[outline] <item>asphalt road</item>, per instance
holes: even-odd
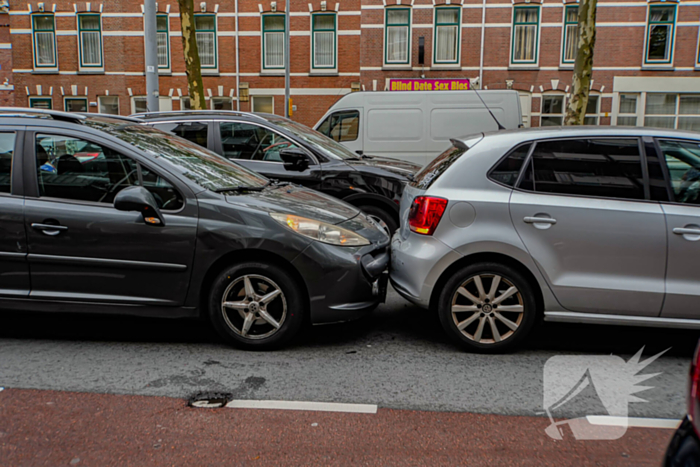
[[[520,415],[540,415],[543,407],[543,365],[554,355],[617,355],[627,360],[644,345],[644,357],[672,348],[641,373],[662,373],[642,384],[654,388],[636,394],[649,402],[630,404],[630,415],[641,417],[680,418],[684,413],[688,366],[699,333],[689,331],[571,325],[544,323],[529,340],[526,348],[509,355],[482,355],[466,353],[447,341],[436,319],[404,301],[391,290],[388,301],[367,318],[353,323],[310,328],[292,347],[276,352],[243,352],[223,345],[204,322],[70,315],[3,314],[0,329],[0,387],[122,394],[186,397],[201,391],[229,392],[238,399],[316,401],[377,404],[380,408]],[[559,418],[605,413],[595,393],[589,388],[555,413]]]

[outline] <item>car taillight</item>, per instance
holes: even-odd
[[[425,235],[432,235],[438,225],[447,205],[448,200],[441,198],[420,196],[415,198],[411,206],[408,218],[410,230],[417,233]]]
[[[688,415],[695,428],[697,434],[700,436],[699,428],[700,408],[700,344],[696,349],[690,370],[690,374],[688,400]]]

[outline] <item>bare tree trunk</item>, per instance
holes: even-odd
[[[190,102],[192,108],[196,110],[202,110],[206,109],[206,105],[201,72],[201,66],[196,39],[196,33],[194,21],[194,4],[193,0],[178,0],[180,14],[183,48],[188,83]]]
[[[575,62],[571,94],[568,103],[564,125],[583,125],[589,97],[592,73],[596,28],[595,24],[596,16],[597,0],[581,0],[578,9],[579,16],[578,25],[578,49]]]

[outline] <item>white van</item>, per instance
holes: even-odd
[[[344,96],[336,102],[314,127],[318,131],[338,141],[354,152],[370,155],[392,157],[425,165],[449,146],[449,139],[470,134],[498,129],[498,125],[489,114],[479,97],[480,96],[502,126],[508,129],[518,128],[522,122],[519,93],[514,90],[485,90],[477,92],[473,91],[404,91],[354,92]]]

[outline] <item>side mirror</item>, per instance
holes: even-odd
[[[115,209],[122,211],[136,211],[141,213],[146,224],[157,226],[164,226],[165,224],[163,217],[152,194],[146,188],[139,186],[132,186],[119,191],[115,197],[114,202]]]
[[[307,154],[302,149],[294,147],[286,148],[280,151],[280,156],[284,163],[285,169],[289,171],[296,171],[301,172],[307,169],[309,165],[309,159]]]

